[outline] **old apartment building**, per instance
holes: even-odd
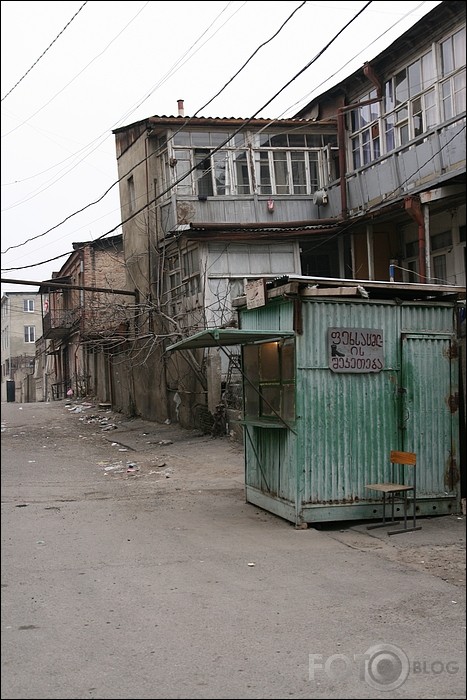
[[[113,351],[124,343],[124,339],[134,334],[134,295],[125,291],[126,277],[122,239],[122,235],[91,242],[75,243],[73,252],[58,272],[49,280],[43,282],[39,291],[47,299],[43,322],[43,339],[46,343],[43,348],[42,366],[47,374],[52,399],[64,398],[70,389],[76,395],[100,394],[102,402],[110,400],[111,392],[109,367],[108,363]]]
[[[150,419],[175,419],[188,426],[210,417],[228,393],[234,369],[219,348],[200,349],[168,354],[165,347],[203,328],[235,326],[237,320],[232,304],[252,280],[263,279],[265,284],[291,276],[465,285],[465,5],[460,2],[443,2],[360,70],[306,104],[291,120],[187,117],[183,100],[178,103],[178,116],[154,116],[114,130],[118,165],[127,288],[139,290],[139,327],[127,375],[120,374],[112,399],[122,411],[131,406]]]
[[[1,301],[1,364],[2,368],[1,385],[1,401],[28,401],[35,400],[34,386],[32,380],[34,372],[35,344],[42,334],[42,299],[40,294],[32,291],[22,291],[18,292],[4,292]]]

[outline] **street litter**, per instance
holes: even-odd
[[[111,471],[119,471],[123,472],[124,470],[122,463],[118,463],[116,464],[109,465],[105,467],[104,466],[104,471],[108,472]]]

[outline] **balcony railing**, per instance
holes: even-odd
[[[50,311],[43,316],[43,334],[44,338],[59,339],[67,336],[78,327],[81,316],[81,309],[62,309],[58,310]]]

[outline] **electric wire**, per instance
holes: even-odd
[[[18,248],[46,235],[57,228],[61,226],[70,219],[102,201],[107,194],[120,182],[126,178],[133,170],[146,161],[146,157],[144,157],[127,172],[111,184],[99,198],[85,205],[81,208],[72,213],[55,225],[48,229],[44,232],[28,239],[21,243],[10,246],[1,253],[5,254],[11,250]],[[174,135],[178,133],[203,109],[213,101],[232,81],[243,70],[260,48],[268,43],[279,34],[283,28],[292,18],[296,11],[306,4],[306,0],[301,5],[292,12],[287,19],[275,33],[272,37],[265,42],[259,47],[255,51],[237,72],[212,99],[197,111],[194,116],[187,119]],[[214,21],[216,21],[222,13],[220,13]],[[204,31],[200,38],[205,34],[207,30]]]
[[[2,103],[14,90],[26,77],[43,57],[49,50],[58,39],[77,16],[88,2],[88,0],[85,0],[77,11],[69,21],[63,28],[55,38],[30,67],[24,74],[8,92],[1,99]]]
[[[209,157],[221,149],[237,134],[243,129],[264,109],[293,82],[315,62],[343,32],[352,23],[360,16],[373,1],[369,0],[334,36],[318,53],[262,106],[250,118],[246,120],[226,139],[218,146],[210,152]],[[143,207],[135,212],[129,217],[101,235],[95,240],[99,240],[114,232],[121,226],[129,221],[174,188],[178,184],[189,174],[196,169],[196,164],[168,187],[150,201]],[[130,172],[141,164],[145,162],[146,158],[144,158],[138,163],[132,167],[130,171],[121,177],[109,187],[101,197],[93,203],[85,206],[81,210],[70,215],[62,221],[41,234],[29,239],[23,243],[11,246],[2,253],[4,254],[10,250],[21,246],[47,234],[58,227],[78,213],[98,202],[117,184],[126,177]],[[26,267],[33,267],[53,261],[70,253],[65,253],[62,255],[49,260]],[[24,267],[16,268],[5,268],[5,270],[12,270],[27,269]]]
[[[142,100],[128,109],[110,128],[111,130],[115,128],[135,111],[159,88],[170,78],[209,41],[216,35],[225,24],[246,5],[246,2],[217,29],[197,50],[182,63],[181,62],[197,44],[206,33],[217,21],[231,3],[229,2],[186,52],[180,57]],[[2,210],[7,211],[32,199],[46,190],[67,175],[103,143],[109,137],[108,128],[88,144],[75,153],[44,171],[35,175],[34,178],[49,170],[53,169],[73,158],[84,151],[84,155],[78,162],[74,164],[60,177],[53,178],[41,189],[36,190],[33,194]],[[4,136],[7,135],[21,126],[38,113],[46,106],[72,82],[114,42],[122,32],[126,30],[129,26],[149,3],[148,1],[145,5],[107,46],[104,50],[89,63],[50,100],[26,120]],[[26,178],[17,182],[22,182],[32,178]],[[91,148],[95,143],[96,145],[86,153],[86,150]],[[17,184],[16,183],[5,183],[7,184]]]

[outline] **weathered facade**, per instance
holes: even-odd
[[[376,58],[330,90],[314,99],[291,120],[187,118],[180,100],[178,116],[156,116],[115,130],[128,287],[140,291],[140,346],[132,358],[125,381],[136,412],[155,420],[173,419],[188,427],[210,419],[231,394],[232,366],[215,349],[166,355],[165,346],[206,327],[235,325],[232,302],[254,278],[267,280],[289,274],[418,283],[465,284],[465,3],[443,2]]]
[[[42,333],[42,320],[41,295],[36,292],[5,292],[1,300],[1,363],[2,367],[1,388],[1,401],[35,401],[34,382],[27,378],[34,374],[35,349],[35,343]]]
[[[173,340],[210,325],[230,324],[235,318],[231,301],[242,292],[246,281],[260,275],[272,278],[284,273],[297,274],[305,267],[332,274],[344,273],[350,261],[343,242],[329,236],[339,231],[339,221],[320,219],[320,201],[313,201],[313,195],[336,175],[337,153],[336,128],[333,122],[311,125],[306,121],[280,120],[272,124],[267,120],[245,120],[199,118],[187,119],[180,117],[154,117],[116,132],[125,255],[130,283],[138,288],[143,299],[140,332],[143,336],[153,333],[153,344],[148,353],[136,353],[131,368],[133,378],[143,371],[142,356],[158,382],[134,382],[136,407],[147,417],[161,419],[171,418],[188,427],[209,421],[222,398],[230,369],[216,354],[200,360],[188,352],[183,359],[165,356],[165,346]],[[158,414],[141,410],[152,405]],[[221,146],[214,155],[210,155],[214,146]],[[311,249],[319,243],[319,255]]]
[[[376,58],[310,103],[297,114],[297,118],[328,119],[332,113],[337,121],[339,147],[340,178],[327,188],[326,215],[347,220],[352,234],[352,254],[353,276],[365,279],[388,279],[388,265],[392,266],[396,279],[418,283],[465,284],[466,255],[465,171],[466,67],[466,10],[463,2],[442,2]]]
[[[115,347],[126,346],[134,335],[135,312],[134,293],[125,291],[126,279],[122,235],[91,242],[74,243],[74,250],[62,267],[51,279],[41,284],[40,292],[48,297],[43,322],[43,338],[50,341],[45,355],[53,357],[55,381],[51,388],[53,399],[64,398],[70,390],[77,396],[100,394],[102,401],[108,401],[110,396],[110,369],[112,354]]]

